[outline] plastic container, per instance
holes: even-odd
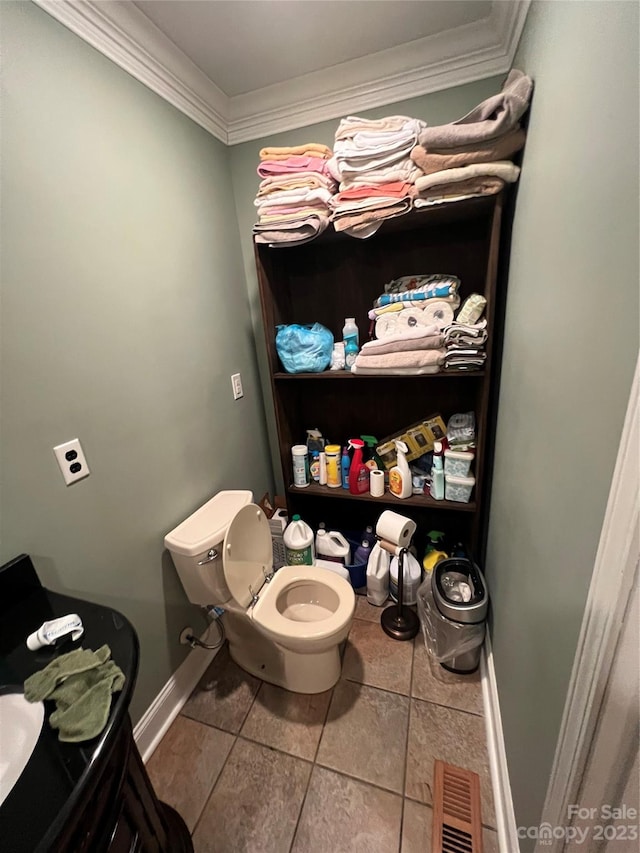
[[[350,493],[356,495],[364,494],[369,491],[369,486],[370,470],[363,461],[363,454],[364,442],[360,439],[355,438],[349,440],[349,445],[354,451],[349,471],[349,479],[348,484]]]
[[[354,564],[358,564],[363,562],[368,563],[372,548],[370,543],[367,539],[363,539],[361,543],[355,551],[353,560]]]
[[[291,522],[287,526],[283,535],[286,565],[290,566],[303,565],[314,565],[314,537],[312,529],[302,520],[299,515],[293,515]]]
[[[343,328],[343,338],[345,350],[345,370],[351,370],[359,351],[359,331],[354,318],[345,318],[345,324]]]
[[[315,450],[311,452],[310,477],[313,482],[319,483],[320,477],[320,472],[319,451]]]
[[[382,606],[388,598],[389,592],[389,582],[390,554],[382,548],[377,542],[372,548],[367,565],[366,574],[367,596],[368,601],[375,606]]]
[[[403,570],[403,604],[410,605],[416,604],[417,600],[417,594],[422,578],[422,569],[417,559],[410,552],[404,553]],[[398,572],[398,557],[393,557],[390,564],[389,593],[392,598],[397,602]]]
[[[413,491],[412,482],[412,478],[408,463],[405,455],[408,451],[407,445],[401,440],[395,440],[397,459],[397,464],[389,471],[389,488],[392,494],[399,498],[407,498],[411,496]]]
[[[336,531],[327,531],[323,529],[319,529],[316,535],[316,552],[317,556],[329,561],[339,562],[346,566],[351,560],[351,546],[345,537],[340,533]]]
[[[444,451],[444,469],[445,477],[468,477],[471,465],[475,455],[472,451],[460,451],[448,449]]]
[[[351,460],[349,454],[348,447],[344,447],[342,452],[341,463],[341,470],[342,488],[349,489],[349,472],[351,464]]]
[[[444,533],[440,531],[432,531],[428,532],[429,540],[423,560],[423,568],[426,574],[430,574],[436,565],[442,560],[448,558],[448,553],[442,549],[441,543],[444,538]]]
[[[430,492],[431,497],[435,500],[443,500],[445,496],[445,481],[442,448],[442,443],[437,440],[434,444]]]
[[[327,445],[325,448],[327,486],[331,488],[341,488],[340,460],[340,455],[341,449],[339,445]]]
[[[349,572],[351,584],[355,590],[360,590],[364,592],[366,589],[366,578],[367,562],[356,562],[354,557],[352,562],[347,564],[346,567]],[[349,535],[345,536],[351,547],[353,556],[361,543],[360,539],[356,537],[360,534]]]
[[[466,503],[470,501],[471,494],[475,484],[475,477],[445,477],[445,494],[446,500],[457,502]]]
[[[293,464],[293,485],[299,488],[304,488],[310,485],[309,473],[308,450],[306,445],[294,445],[291,449]]]
[[[331,571],[350,582],[350,578],[349,571],[340,563],[321,558],[317,558],[316,561],[315,566],[321,568]]]

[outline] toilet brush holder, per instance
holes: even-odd
[[[398,602],[384,610],[381,617],[381,625],[385,633],[393,639],[406,642],[416,636],[419,630],[419,621],[417,615],[406,606],[403,602],[404,588],[403,590],[404,557],[407,552],[407,548],[402,548],[398,554]],[[387,543],[380,542],[384,548]]]

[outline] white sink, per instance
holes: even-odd
[[[44,706],[42,702],[31,703],[26,701],[22,693],[10,693],[0,695],[0,805],[2,804],[16,783],[29,760],[39,738],[44,719]]]

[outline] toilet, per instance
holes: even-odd
[[[346,580],[333,572],[313,566],[284,566],[274,573],[270,527],[264,512],[254,503],[251,491],[231,490],[218,493],[166,536],[164,541],[189,600],[203,607],[222,606],[226,612],[223,619],[232,659],[246,671],[264,680],[297,693],[313,694],[328,690],[338,681],[341,669],[339,644],[347,637],[355,608],[355,592]]]

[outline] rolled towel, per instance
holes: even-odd
[[[419,143],[428,150],[434,147],[444,148],[483,142],[496,138],[514,128],[529,106],[533,85],[532,79],[517,69],[511,69],[501,92],[485,100],[460,119],[448,124],[425,128],[420,134]]]
[[[524,147],[526,136],[525,132],[518,128],[496,139],[483,144],[479,144],[469,150],[463,150],[456,153],[432,153],[420,145],[413,148],[410,155],[412,160],[425,175],[445,170],[452,169],[474,164],[507,160]]]

